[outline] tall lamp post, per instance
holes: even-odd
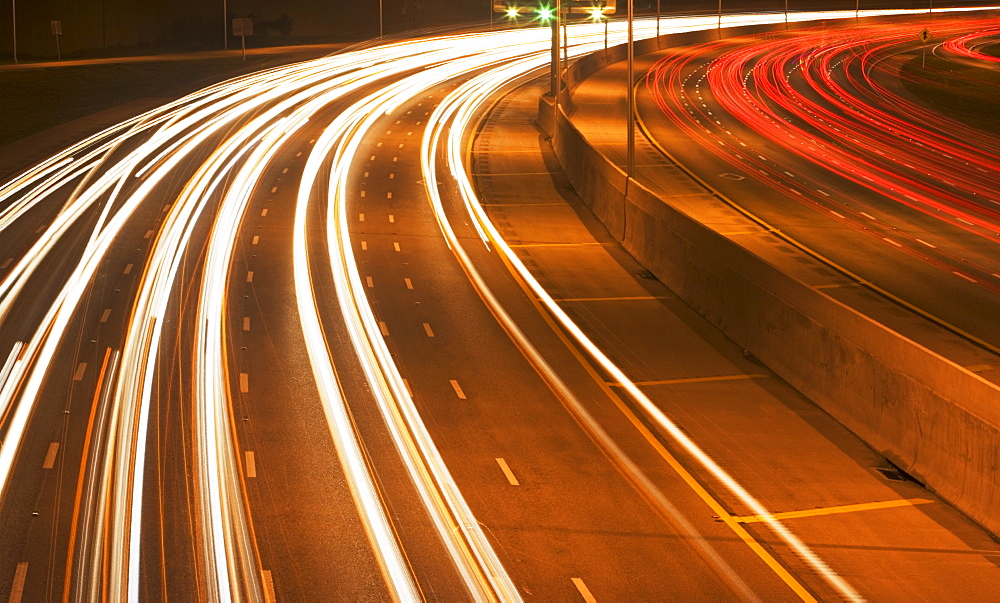
[[[627,145],[626,196],[628,193],[629,180],[634,177],[635,157],[635,117],[634,113],[635,97],[633,82],[634,60],[634,32],[633,28],[634,14],[634,5],[633,0],[627,0],[627,15],[628,23],[627,28],[628,38],[627,43],[628,47],[627,86],[627,111],[628,115],[627,124]]]
[[[18,64],[17,53],[16,28],[16,0],[12,0],[12,22],[13,44],[13,62]]]
[[[718,0],[718,17],[717,28],[721,31],[722,9],[722,0]]]
[[[228,50],[229,25],[228,20],[227,1],[223,0],[223,17],[224,45],[224,50]]]

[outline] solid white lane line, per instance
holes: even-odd
[[[247,332],[250,331],[250,316],[249,318],[248,316],[243,318],[242,330]]]
[[[516,477],[508,465],[504,458],[498,458],[500,457],[494,459],[497,462],[508,481],[512,486],[519,486],[520,484]]]
[[[255,453],[252,451],[246,451],[245,454],[246,461],[245,462],[245,469],[246,477],[251,478],[255,478],[257,475],[256,470],[255,457]]]
[[[82,380],[87,367],[87,362],[80,362],[74,374],[73,381],[80,381]]]
[[[52,469],[54,466],[58,451],[59,447],[59,442],[52,442],[50,444],[43,462],[42,469]]]
[[[241,372],[239,375],[239,387],[241,393],[249,393],[249,377],[247,373]]]
[[[458,398],[462,400],[466,400],[467,398],[464,392],[457,381],[458,380],[450,380],[450,384],[451,384]]]
[[[109,308],[110,309],[105,309],[102,314],[99,321],[101,323],[106,323],[109,319],[110,316],[112,312],[113,311]]]
[[[584,582],[581,578],[572,578],[571,580],[583,598],[586,603],[596,603],[596,599],[591,592]]]
[[[253,271],[249,271],[247,272],[246,281],[248,283],[253,283],[254,273]]]
[[[407,278],[404,278],[404,282],[407,289],[412,290],[414,289],[411,279]]]
[[[8,601],[10,603],[20,603],[23,594],[24,586],[28,564],[27,562],[22,562],[17,564],[13,582]]]
[[[430,338],[435,337],[434,333],[429,323],[423,323],[423,327],[428,338],[429,337]]]

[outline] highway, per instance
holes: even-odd
[[[385,44],[267,70],[216,85],[101,132],[8,180],[0,189],[0,585],[12,600],[381,600],[658,599],[793,600],[886,598],[890,593],[995,593],[997,543],[915,482],[883,480],[875,454],[704,324],[616,248],[568,198],[528,117],[549,55],[549,30],[534,27]],[[593,23],[573,28],[573,56],[604,48],[604,27]],[[821,508],[821,520],[795,528],[779,512]],[[661,23],[677,30],[711,26],[712,18]],[[513,90],[518,93],[482,122],[491,104]],[[884,572],[903,567],[908,585]],[[638,36],[650,36],[657,25],[643,21]],[[624,39],[620,22],[611,29],[612,43]]]
[[[995,321],[1000,297],[1000,221],[996,158],[1000,143],[996,131],[965,123],[961,117],[935,110],[939,97],[953,96],[952,104],[970,108],[997,92],[990,59],[970,60],[969,43],[984,45],[996,37],[996,19],[937,19],[925,22],[871,25],[834,31],[825,29],[712,43],[664,56],[649,70],[640,110],[653,138],[706,181],[764,222],[853,275],[858,282],[870,283],[900,303],[995,351],[1000,350],[1000,332]],[[926,45],[917,38],[923,27],[929,31]]]

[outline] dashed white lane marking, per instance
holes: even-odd
[[[578,590],[586,603],[596,603],[596,599],[584,582],[581,578],[572,578],[571,580]]]
[[[385,322],[379,321],[379,327],[380,331],[383,336],[388,336],[389,332],[387,326]]]
[[[498,464],[511,486],[520,486],[519,482],[516,477],[513,473],[505,459],[499,457],[494,459]]]
[[[393,214],[389,214],[388,219],[388,220],[390,223],[394,223],[395,222]]]
[[[287,174],[289,167],[288,169],[287,167],[282,170],[282,174]]]
[[[404,282],[407,289],[412,290],[414,289],[411,279],[407,278],[404,278]]]
[[[251,330],[251,326],[250,317],[246,316],[248,317],[243,317],[242,328],[243,331],[248,332]]]
[[[255,460],[255,455],[253,451],[246,451],[245,454],[246,460],[245,465],[245,469],[246,477],[251,478],[257,477]]]
[[[42,469],[52,469],[54,466],[58,451],[59,447],[59,442],[52,442],[50,444],[43,462]]]
[[[390,173],[389,175],[389,179],[394,179],[395,174],[394,173]]]
[[[252,241],[252,245],[258,245],[260,237],[258,236],[254,236]]]
[[[400,246],[398,242],[394,242],[393,245],[394,249],[396,252],[400,252],[401,250]]]
[[[919,238],[914,239],[920,243],[930,248],[934,249],[938,248],[936,246],[930,243]]]
[[[248,283],[252,283],[254,278],[254,273],[253,271],[249,271],[247,272],[246,281]]]
[[[392,192],[388,192],[386,195],[387,200],[388,199],[392,199]]]
[[[12,257],[6,259],[2,265],[0,265],[0,269],[7,269],[13,261]]]
[[[20,603],[23,595],[24,586],[28,564],[27,562],[21,562],[17,564],[8,602],[11,603]]]
[[[81,381],[85,373],[87,366],[87,362],[80,362],[75,372],[73,377],[73,381]]]
[[[360,245],[362,251],[367,251],[368,247],[367,248],[367,243],[366,241],[362,241],[361,240]]]
[[[277,192],[278,188],[277,186],[273,187],[272,186],[271,193],[273,194]]]
[[[398,162],[398,156],[394,156],[392,161],[394,162]]]
[[[365,220],[365,215],[364,213],[360,213],[359,216],[359,220],[360,222],[364,222]]]
[[[398,146],[399,149],[402,149],[404,146],[403,142],[402,144],[401,142]]]
[[[822,190],[818,189],[817,188],[817,192],[827,197],[830,197],[830,195],[826,192]]]
[[[903,247],[903,245],[891,239],[884,237],[883,236],[883,240],[897,247]]]
[[[378,148],[379,148],[384,144],[381,141],[376,144],[377,149]]]
[[[127,264],[124,270],[123,274],[130,274],[131,271],[133,267],[133,264],[129,263],[131,264]]]
[[[144,239],[149,239],[152,235],[154,231],[152,230],[147,230],[145,234],[144,235]]]
[[[266,208],[264,208],[261,213],[262,218],[263,217],[267,216],[269,210]]]
[[[364,178],[368,178],[369,176],[369,172],[367,171],[365,171],[363,176]]]
[[[431,338],[435,337],[435,335],[429,323],[422,323],[427,337]]]
[[[106,323],[109,319],[110,316],[112,312],[112,309],[108,308],[110,309],[105,309],[102,314],[99,321],[101,323]]]
[[[297,152],[295,156],[298,157],[300,157],[302,154],[302,152]]]
[[[376,158],[375,154],[370,157],[370,161],[374,161]]]
[[[239,387],[241,393],[249,393],[249,377],[247,373],[242,373],[242,371],[239,375]]]
[[[458,380],[450,380],[450,384],[451,384],[458,398],[462,400],[466,400],[467,398],[464,392],[457,381]]]
[[[858,212],[862,215],[872,220],[877,220],[877,218],[865,212]]]
[[[367,191],[364,190],[360,191],[360,196],[363,198],[367,197],[366,196],[366,192]]]
[[[35,234],[41,233],[41,232],[45,230],[46,226],[44,224],[40,226],[35,230]]]
[[[977,283],[978,281],[971,277],[962,273],[957,271],[953,271],[953,273],[963,279],[968,281],[972,283]]]
[[[315,139],[311,139],[309,142],[309,144],[313,144],[317,141]]]
[[[846,219],[846,217],[842,214],[833,210],[831,210],[831,213],[836,216],[842,219]]]
[[[276,603],[276,597],[274,589],[273,579],[270,570],[261,570],[261,576],[264,599],[264,603]]]
[[[366,283],[367,287],[372,288],[373,288],[374,284],[373,283],[373,279],[371,276],[367,276],[366,279]]]

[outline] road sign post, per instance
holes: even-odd
[[[233,35],[241,38],[242,56],[244,61],[246,57],[245,37],[249,35],[253,35],[253,20],[249,18],[234,18],[232,22]]]
[[[57,60],[61,60],[61,52],[59,38],[62,34],[62,30],[61,21],[57,20],[54,20],[50,22],[51,31],[55,38],[56,43],[57,55]]]
[[[922,68],[926,67],[925,66],[926,44],[930,39],[931,35],[928,29],[924,28],[920,33],[918,37],[922,44],[921,49],[921,60]]]

